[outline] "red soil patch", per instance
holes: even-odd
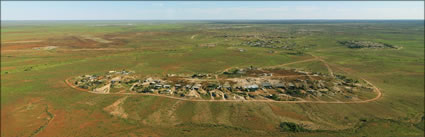
[[[29,33],[33,33],[33,31],[11,31],[9,32],[0,32],[3,34],[16,34]]]
[[[41,43],[28,43],[6,44],[2,44],[1,49],[2,51],[7,50],[15,50],[30,49],[37,47],[40,47],[47,46],[47,44],[43,42],[39,42]]]
[[[96,128],[100,125],[101,125],[102,121],[108,119],[104,114],[98,111],[92,112],[83,111],[79,110],[73,110],[70,112],[62,110],[56,110],[52,112],[55,114],[55,119],[51,121],[51,122],[38,136],[42,137],[47,136],[77,136],[81,135],[81,136],[85,134],[90,136],[91,135],[96,136],[103,135],[103,133],[93,133],[89,134],[88,130],[97,131],[93,129]],[[73,132],[69,129],[77,130],[80,132],[76,133],[78,132]]]
[[[73,109],[69,111],[59,110],[55,110],[56,117],[55,118],[43,132],[37,135],[41,137],[50,136],[136,136],[154,136],[152,137],[161,136],[154,132],[150,129],[145,129],[138,126],[132,125],[127,125],[121,122],[120,118],[112,118],[106,113],[99,109],[99,110],[90,111]]]
[[[6,106],[2,104],[1,119],[1,132],[2,130],[1,136],[29,136],[35,133],[40,127],[44,125],[48,122],[49,116],[46,112],[47,103],[40,98],[23,98],[25,99],[20,99],[12,103],[8,103]]]
[[[104,38],[109,40],[116,39],[129,39],[137,37],[146,36],[144,37],[149,36],[154,36],[161,35],[172,34],[168,32],[120,32],[118,33],[107,34],[103,36]]]
[[[44,132],[40,132],[37,136],[41,137],[45,136],[58,135],[57,132],[63,132],[59,129],[63,129],[66,127],[64,126],[70,123],[64,121],[64,118],[67,113],[63,111],[60,111],[56,110],[52,113],[55,113],[55,119],[51,121],[49,125],[42,131]],[[56,131],[56,133],[52,133],[52,131]]]
[[[58,46],[65,46],[73,48],[91,48],[98,47],[98,43],[92,40],[84,39],[79,37],[73,36],[66,36],[68,37],[54,38],[48,39],[47,43],[49,44],[47,45]]]
[[[4,44],[12,44],[27,43],[35,43],[42,42],[42,40],[22,40],[20,41],[6,41],[1,43]]]
[[[101,121],[103,120],[90,120],[92,121],[88,121],[83,123],[79,125],[79,129],[81,129],[93,127],[97,126],[97,124]]]
[[[9,70],[16,69],[16,67],[3,67],[2,66],[1,71],[5,71]]]

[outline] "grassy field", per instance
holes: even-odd
[[[423,21],[330,21],[326,22],[304,21],[227,21],[192,21],[131,21],[31,22],[1,22],[1,136],[194,136],[364,136],[424,136],[424,25]],[[374,102],[359,104],[297,104],[245,102],[192,102],[152,96],[124,95],[101,95],[78,91],[65,84],[65,79],[85,74],[102,73],[112,70],[134,70],[139,76],[162,75],[170,73],[215,73],[231,67],[243,67],[250,66],[265,67],[310,59],[312,54],[322,58],[336,74],[342,74],[356,78],[364,78],[371,82],[383,92],[383,97]],[[283,37],[271,39],[294,42],[298,46],[293,50],[252,47],[239,44],[245,41],[261,39],[260,35]],[[337,43],[342,40],[360,40],[380,42],[403,46],[399,49],[350,49]],[[290,68],[295,68],[324,73],[328,72],[326,66],[321,61],[312,61],[284,66]],[[295,123],[307,129],[299,132],[283,131],[279,126],[281,122]],[[111,114],[106,108],[118,100],[126,97],[125,101],[113,107],[121,114],[127,114],[125,118]],[[57,46],[50,50],[35,50],[33,47]],[[109,43],[88,39],[82,36],[88,36],[109,41]],[[215,47],[205,47],[201,45],[213,43]],[[299,55],[289,54],[296,51],[304,53]],[[307,46],[313,44],[317,46]]]

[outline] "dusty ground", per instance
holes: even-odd
[[[47,127],[48,127],[51,122],[55,117],[55,114],[53,114],[53,110],[51,106],[41,98],[25,98],[16,103],[12,106],[9,106],[2,108],[2,111],[6,111],[9,113],[2,113],[1,119],[2,125],[8,125],[6,126],[2,126],[2,131],[6,130],[11,131],[15,132],[2,132],[2,136],[10,136],[14,135],[25,136],[36,136],[40,133]],[[31,128],[33,130],[27,130]]]
[[[127,114],[122,106],[123,105],[124,105],[125,100],[129,97],[127,96],[124,97],[119,99],[109,106],[105,107],[106,108],[102,109],[108,112],[112,115],[122,118],[126,119],[128,118],[128,114]]]
[[[336,99],[333,99],[333,101],[315,100],[305,100],[300,98],[299,97],[297,101],[277,101],[269,99],[265,100],[213,100],[199,100],[184,98],[177,97],[159,94],[152,94],[146,93],[142,94],[136,93],[124,93],[120,92],[116,93],[109,93],[112,95],[132,95],[153,96],[157,96],[175,99],[180,100],[190,101],[203,102],[216,102],[214,101],[221,102],[268,102],[289,103],[307,103],[328,104],[348,104],[367,103],[372,102],[377,100],[381,98],[382,96],[382,92],[374,85],[368,81],[366,79],[362,78],[368,85],[372,86],[372,87],[377,94],[374,98],[363,100],[357,100],[346,102],[340,101]],[[314,55],[314,59],[307,59],[303,61],[300,61],[278,65],[279,66],[284,66],[284,65],[300,63],[308,61],[318,60],[324,63],[325,64],[327,64],[327,62]],[[89,90],[79,88],[75,86],[71,83],[69,82],[70,78],[64,81],[70,86],[79,90],[83,91],[87,91]],[[330,74],[333,74],[333,71],[328,64],[326,66]],[[102,93],[94,93],[97,94],[104,94]],[[275,67],[277,66],[273,66],[273,68]],[[114,104],[117,103],[116,101]],[[95,92],[90,92],[93,93]],[[112,114],[115,115],[117,114]]]

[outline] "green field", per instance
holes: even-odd
[[[149,136],[333,136],[337,137],[346,136],[424,136],[424,20],[380,21],[330,21],[67,21],[15,21],[1,22],[1,136]],[[102,73],[112,70],[134,70],[139,76],[162,75],[172,73],[215,73],[228,68],[253,66],[262,67],[273,66],[310,59],[314,56],[322,58],[335,73],[368,80],[382,91],[383,96],[376,101],[358,104],[327,104],[260,102],[192,102],[152,96],[124,95],[100,95],[76,90],[65,83],[66,79],[80,75]],[[345,40],[372,41],[401,46],[401,49],[351,49],[337,43]],[[240,43],[257,39],[286,41],[297,45],[291,49],[252,47]],[[312,61],[288,65],[284,67],[327,73],[328,69],[322,61]],[[303,129],[299,131],[285,130],[279,125],[283,122],[294,123]],[[118,111],[127,115],[125,118],[112,114],[107,110],[108,106],[112,106]],[[37,50],[32,48],[54,46],[54,50]],[[112,105],[119,99],[125,100],[122,104]],[[216,44],[205,48],[204,44]]]

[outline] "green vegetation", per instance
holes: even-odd
[[[303,93],[299,90],[288,90],[287,89],[286,94],[297,97],[303,97],[307,95]]]
[[[348,47],[349,48],[399,48],[396,46],[384,43],[377,43],[369,41],[358,41],[353,40],[349,41],[339,41],[339,43]]]
[[[246,21],[215,21],[195,22],[185,21],[174,23],[163,21],[153,22],[135,21],[127,26],[110,24],[123,24],[122,22],[94,21],[70,22],[63,21],[51,22],[2,22],[1,37],[1,89],[2,129],[1,136],[30,136],[33,132],[40,136],[221,136],[335,136],[424,136],[424,130],[424,33],[424,21],[405,21]],[[160,76],[167,74],[183,74],[204,73],[220,74],[227,69],[231,78],[240,76],[231,68],[279,66],[286,63],[282,67],[324,73],[329,73],[327,65],[336,74],[345,75],[355,81],[365,79],[372,83],[382,91],[383,97],[373,102],[356,104],[329,104],[254,102],[192,102],[161,97],[140,95],[113,95],[92,94],[71,88],[65,83],[66,79],[87,74],[97,74],[115,70],[134,70],[139,77]],[[397,50],[384,49],[376,50],[355,50],[342,46],[337,42],[352,40],[403,46]],[[282,42],[295,43],[294,49],[258,47],[240,44],[259,39]],[[125,96],[129,98],[115,107],[116,113],[127,114],[127,118],[116,117],[104,109]],[[50,115],[55,116],[48,126],[44,126],[46,119],[37,119],[38,115]],[[302,92],[285,90],[269,94],[293,94],[302,96]],[[47,114],[44,107],[30,107],[47,103],[50,109]],[[46,46],[56,46],[55,50],[33,49]],[[331,96],[326,96],[326,101],[344,100]],[[99,38],[113,42],[107,43],[95,42]],[[203,47],[198,45],[214,43],[214,47]],[[32,114],[32,109],[40,109],[42,113]],[[324,60],[327,64],[315,59],[312,55]],[[375,97],[372,93],[364,93],[368,97]],[[282,97],[277,99],[286,100],[297,99]],[[94,39],[83,39],[86,34]],[[281,125],[280,121],[291,121]],[[244,36],[261,35],[256,37]],[[281,132],[282,127],[286,132]]]
[[[309,131],[305,129],[299,125],[295,124],[296,123],[286,122],[281,122],[279,126],[281,131],[284,132],[302,132]]]

